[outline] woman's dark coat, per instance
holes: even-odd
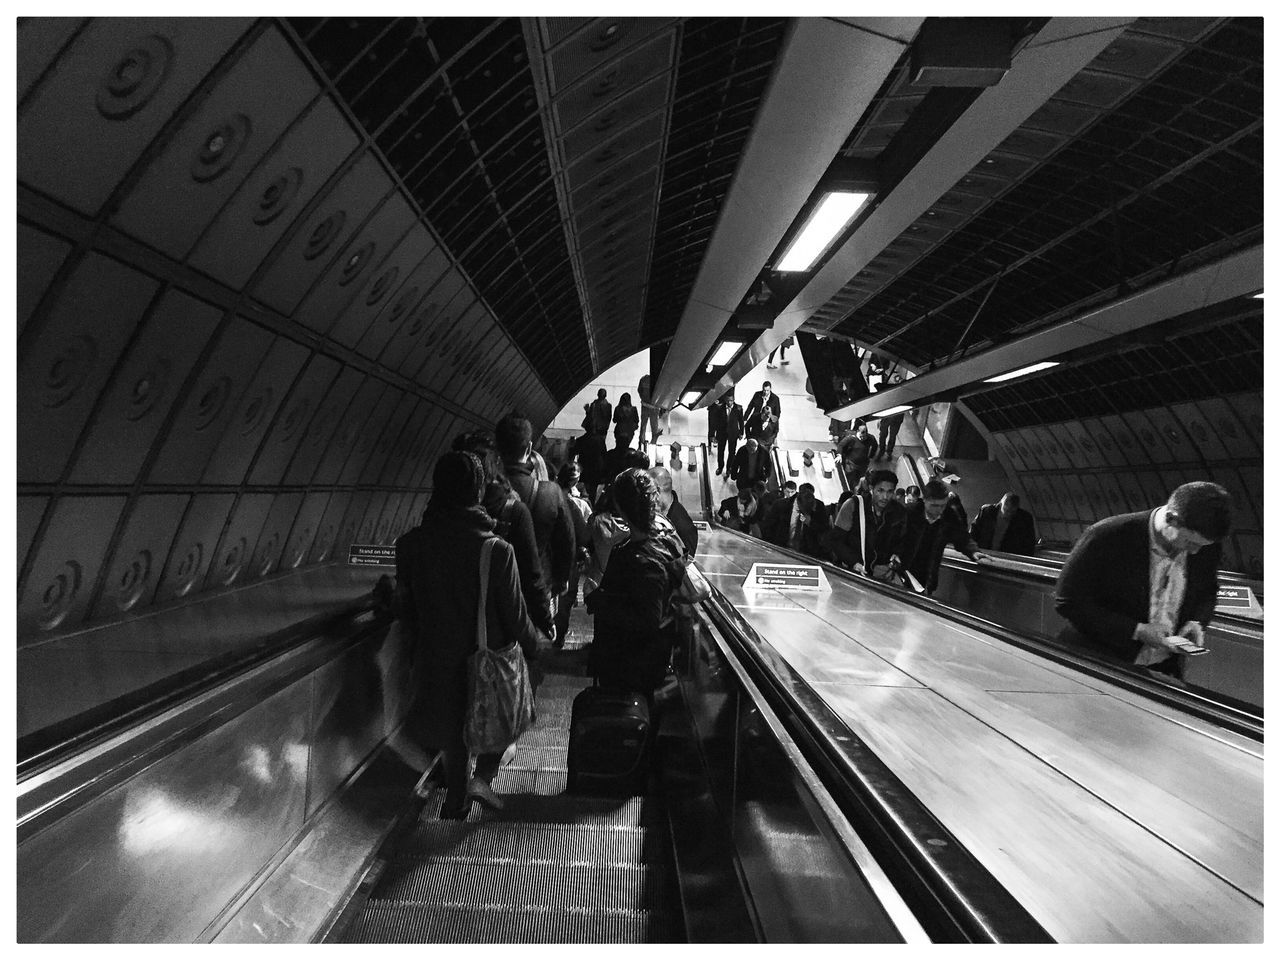
[[[528,617],[521,591],[512,547],[493,533],[494,521],[478,506],[460,510],[428,511],[421,524],[396,540],[397,589],[403,623],[414,638],[415,659],[421,659],[416,703],[406,723],[409,732],[424,746],[442,748],[458,741],[467,706],[467,659],[477,646],[476,622],[481,544],[487,539],[494,539],[486,603],[489,647],[497,648],[518,641],[528,661],[536,658],[538,633]]]

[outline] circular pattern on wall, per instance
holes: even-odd
[[[261,558],[257,570],[258,575],[264,577],[269,574],[274,566],[276,559],[276,554],[279,544],[279,533],[273,533],[271,537],[264,546],[261,553]]]
[[[53,576],[43,591],[41,598],[41,609],[37,619],[37,626],[43,630],[54,630],[66,619],[82,586],[82,569],[77,561],[67,560]]]
[[[590,48],[593,52],[601,52],[614,46],[620,42],[626,34],[622,24],[615,20],[602,26],[596,31],[589,44]]]
[[[1233,420],[1225,415],[1218,418],[1218,424],[1220,429],[1223,434],[1230,439],[1237,439],[1239,435],[1237,428]]]
[[[292,406],[281,423],[280,442],[286,442],[292,439],[301,428],[311,407],[311,400],[304,398]]]
[[[247,544],[245,538],[240,538],[224,554],[219,568],[218,581],[221,585],[229,586],[236,580],[242,571],[247,561]]]
[[[327,217],[314,228],[303,251],[304,258],[308,260],[315,259],[327,250],[341,232],[346,220],[346,213],[339,209]]]
[[[126,120],[147,105],[167,78],[172,60],[172,46],[166,38],[151,34],[138,42],[115,62],[99,85],[95,99],[99,114],[110,120]]]
[[[1181,445],[1183,438],[1181,432],[1174,427],[1170,426],[1166,426],[1164,429],[1165,436],[1175,445]]]
[[[120,611],[126,612],[136,605],[144,594],[150,581],[152,568],[152,553],[144,549],[137,554],[123,572],[115,594],[115,604]]]
[[[329,554],[333,547],[334,543],[335,530],[334,525],[331,523],[325,525],[320,532],[315,545],[317,553],[317,562],[323,562],[328,558]]]
[[[195,429],[202,432],[214,423],[225,406],[231,394],[232,384],[230,378],[223,376],[214,381],[200,396],[195,412]]]
[[[408,290],[399,297],[388,312],[387,320],[391,323],[397,323],[411,307],[416,296],[419,288],[415,285]]]
[[[302,565],[304,561],[312,539],[312,528],[309,526],[304,528],[299,537],[298,544],[292,556],[290,557],[289,564],[291,568],[296,568]]]
[[[243,409],[239,431],[242,436],[247,436],[257,429],[270,409],[274,391],[269,387],[265,387],[263,391],[248,401]]]
[[[203,561],[203,543],[197,542],[190,547],[184,554],[175,571],[175,587],[174,594],[179,597],[184,596],[190,592],[194,586],[199,575]]]
[[[607,72],[593,83],[590,90],[592,98],[604,98],[610,96],[617,88],[619,81],[619,75],[618,70],[614,69]]]
[[[303,171],[297,167],[291,167],[269,184],[258,199],[257,208],[252,218],[253,222],[260,226],[270,223],[289,207],[303,182]]]
[[[192,178],[198,183],[206,183],[218,178],[231,167],[251,135],[252,127],[249,118],[242,114],[235,114],[206,135],[201,146],[192,161],[190,171]]]
[[[393,266],[390,270],[384,272],[374,281],[366,298],[366,305],[373,306],[383,298],[393,286],[398,276],[399,270],[397,266]]]
[[[372,242],[367,242],[349,256],[342,267],[338,282],[341,287],[347,285],[357,277],[371,260],[376,249],[376,244]]]
[[[135,381],[131,389],[125,414],[126,418],[131,421],[138,421],[147,415],[155,406],[163,396],[167,385],[171,368],[170,362],[163,358],[157,358]]]
[[[98,354],[97,342],[89,336],[79,335],[74,337],[55,355],[47,370],[40,399],[43,406],[56,409],[69,401],[77,392],[92,369]]]
[[[1152,431],[1144,427],[1139,429],[1139,435],[1145,445],[1153,445],[1156,439]]]
[[[1198,420],[1190,421],[1189,430],[1195,440],[1202,443],[1208,440],[1208,431],[1204,424]]]

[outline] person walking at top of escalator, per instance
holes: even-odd
[[[639,442],[644,442],[646,424],[650,443],[656,443],[662,431],[659,425],[660,411],[658,405],[652,402],[652,377],[647,373],[641,377],[637,386],[637,395],[641,403],[641,425],[639,433]]]
[[[984,561],[988,558],[969,537],[967,525],[948,498],[948,491],[942,481],[934,479],[924,485],[922,499],[908,508],[906,524],[898,553],[904,570],[915,579],[907,582],[915,589],[918,584],[924,593],[931,594],[936,590],[945,546],[950,544],[974,561]]]
[[[997,504],[983,504],[970,528],[970,536],[981,548],[1031,556],[1035,554],[1036,542],[1034,520],[1030,512],[1020,507],[1020,497],[1016,494],[1006,491]]]
[[[434,468],[432,496],[420,524],[396,540],[397,593],[404,625],[413,639],[415,655],[423,660],[420,685],[405,724],[411,736],[425,747],[439,749],[443,754],[446,792],[439,816],[446,819],[464,819],[473,800],[498,809],[504,803],[490,786],[501,762],[501,753],[476,756],[474,776],[469,777],[470,757],[462,737],[468,702],[468,659],[477,647],[481,549],[486,540],[493,540],[486,594],[485,614],[489,646],[500,647],[517,642],[529,663],[537,661],[539,644],[546,640],[529,619],[520,588],[513,548],[493,533],[494,522],[480,505],[485,486],[485,470],[476,455],[458,451],[445,452]]]
[[[780,360],[783,365],[790,364],[786,357],[786,350],[794,345],[794,337],[788,336],[767,356],[767,368],[772,369],[777,369],[777,365],[774,362],[774,356],[780,351],[781,355]]]
[[[860,420],[855,425],[854,430],[840,441],[838,449],[842,467],[848,479],[848,486],[853,489],[865,473],[877,449],[877,441],[870,436],[865,422]]]
[[[615,447],[626,448],[630,446],[639,426],[639,413],[632,404],[630,394],[624,392],[620,397],[618,405],[613,413]]]
[[[717,456],[717,464],[716,475],[721,475],[725,469],[727,447],[728,467],[732,467],[744,426],[744,415],[742,406],[735,402],[732,388],[727,392],[708,408],[708,429],[709,447],[714,446]]]
[[[642,692],[650,697],[664,681],[674,644],[678,637],[678,625],[673,600],[682,555],[678,537],[661,535],[657,514],[658,489],[646,471],[634,468],[619,474],[612,487],[613,506],[631,532],[625,540],[613,546],[599,587],[586,597],[586,606],[596,619],[588,670],[607,689]]]
[[[854,495],[845,500],[837,513],[831,538],[831,549],[837,561],[855,571],[879,579],[887,580],[894,570],[903,566],[899,555],[907,520],[907,511],[894,497],[897,476],[890,470],[876,469],[866,476],[871,496]]]
[[[657,513],[668,520],[683,543],[686,554],[691,557],[696,554],[698,542],[698,533],[686,509],[680,502],[674,490],[671,472],[664,466],[649,467],[647,472],[654,482],[658,491]]]
[[[880,418],[878,422],[878,453],[874,456],[878,459],[892,459],[897,437],[907,412],[903,411],[893,415]],[[880,385],[884,389],[889,389],[902,383],[902,375],[895,373],[887,384]]]
[[[773,429],[773,435],[776,436],[777,425],[780,421],[781,406],[779,397],[772,392],[772,383],[766,380],[759,391],[754,393],[746,409],[744,417],[744,425],[746,437],[760,440],[765,427],[765,418],[763,413],[766,409],[770,411],[769,421]]]
[[[606,436],[613,416],[613,408],[607,397],[607,391],[603,388],[599,388],[595,400],[586,405],[586,415],[583,422],[583,428],[590,433]]]
[[[772,467],[770,457],[755,438],[748,438],[746,444],[740,449],[735,457],[730,470],[729,476],[739,487],[752,485],[759,480],[768,481],[772,473]]]
[[[1204,648],[1204,632],[1215,610],[1222,543],[1232,528],[1233,501],[1229,492],[1217,484],[1199,480],[1176,487],[1165,504],[1153,510],[1113,516],[1091,525],[1077,542],[1059,573],[1055,594],[1055,609],[1067,622],[1058,640],[1112,660],[1180,678],[1184,675],[1186,655]]]

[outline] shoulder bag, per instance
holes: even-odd
[[[477,648],[468,661],[468,704],[462,737],[469,751],[474,754],[502,752],[529,727],[533,719],[533,695],[523,651],[515,641],[497,650],[488,646],[486,604],[490,565],[495,538],[486,538],[481,548],[480,563],[480,584],[477,617]]]

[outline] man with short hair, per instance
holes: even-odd
[[[654,466],[647,469],[649,476],[654,480],[658,490],[657,512],[668,519],[683,543],[686,554],[691,557],[696,554],[698,539],[697,530],[686,510],[680,502],[673,488],[672,475],[666,467]]]
[[[743,532],[750,533],[752,526],[758,523],[760,504],[752,487],[742,486],[736,495],[723,499],[717,512],[717,518],[728,527]]]
[[[774,504],[780,500],[790,496],[794,496],[797,491],[795,482],[789,480],[785,482],[781,490],[769,490],[766,481],[760,480],[750,486],[759,505],[756,521],[758,527],[763,524]]]
[[[842,466],[848,478],[850,488],[854,488],[865,473],[877,449],[877,441],[870,437],[866,423],[860,419],[855,425],[853,432],[840,441],[839,450]]]
[[[529,509],[533,519],[535,537],[539,551],[543,573],[549,583],[553,604],[567,589],[575,557],[575,546],[572,515],[562,490],[554,481],[536,481],[528,458],[532,448],[532,428],[528,420],[516,414],[510,414],[499,421],[495,429],[495,436],[498,452],[503,461],[503,469],[512,487]]]
[[[587,420],[589,432],[603,436],[607,435],[608,430],[612,421],[613,411],[612,405],[607,398],[607,391],[603,388],[599,388],[597,392],[597,398],[587,405]]]
[[[877,459],[883,458],[892,459],[897,437],[904,419],[906,411],[880,418],[878,422],[878,443],[879,451],[876,455]],[[877,389],[889,389],[902,383],[902,377],[901,373],[895,373],[887,383],[883,383]]]
[[[906,509],[894,499],[896,476],[891,470],[876,469],[866,477],[870,488],[870,496],[854,495],[845,500],[836,516],[831,541],[831,549],[837,561],[855,571],[879,579],[888,579],[893,570],[903,565],[898,554],[906,523]]]
[[[1180,678],[1184,673],[1186,656],[1204,649],[1204,630],[1214,613],[1222,542],[1232,527],[1233,504],[1229,491],[1217,484],[1199,480],[1176,487],[1163,507],[1106,518],[1090,526],[1073,548],[1060,573],[1055,593],[1055,608],[1068,621],[1058,639],[1112,659]]]
[[[909,507],[921,500],[922,492],[919,486],[913,484],[906,487],[904,498],[904,504]]]
[[[763,532],[765,539],[775,544],[801,552],[818,559],[825,559],[827,555],[826,541],[830,523],[826,505],[816,498],[814,486],[807,482],[799,485],[796,495],[775,503],[765,521]]]
[[[1031,556],[1035,554],[1036,540],[1033,516],[1026,510],[1021,508],[1019,495],[1006,491],[997,504],[983,504],[970,529],[970,535],[980,548],[1000,550],[1004,552]]]
[[[646,373],[640,378],[637,388],[637,394],[641,404],[641,422],[638,443],[644,443],[646,424],[649,429],[650,442],[656,443],[662,431],[659,426],[659,418],[660,412],[657,404],[652,402],[652,383],[650,374]]]
[[[769,453],[761,448],[756,438],[749,438],[743,448],[739,450],[733,461],[730,471],[730,478],[739,486],[750,486],[760,480],[767,482],[772,473]]]
[[[909,574],[908,583],[912,588],[931,595],[936,588],[944,550],[948,543],[974,561],[988,560],[987,555],[982,553],[968,535],[967,525],[948,501],[948,490],[941,481],[934,479],[925,484],[922,493],[922,500],[909,509],[907,521],[898,554],[904,570]]]
[[[777,426],[780,420],[780,398],[772,392],[772,385],[770,381],[764,381],[761,390],[755,392],[745,411],[744,423],[747,437],[759,440],[764,432],[776,436]]]

